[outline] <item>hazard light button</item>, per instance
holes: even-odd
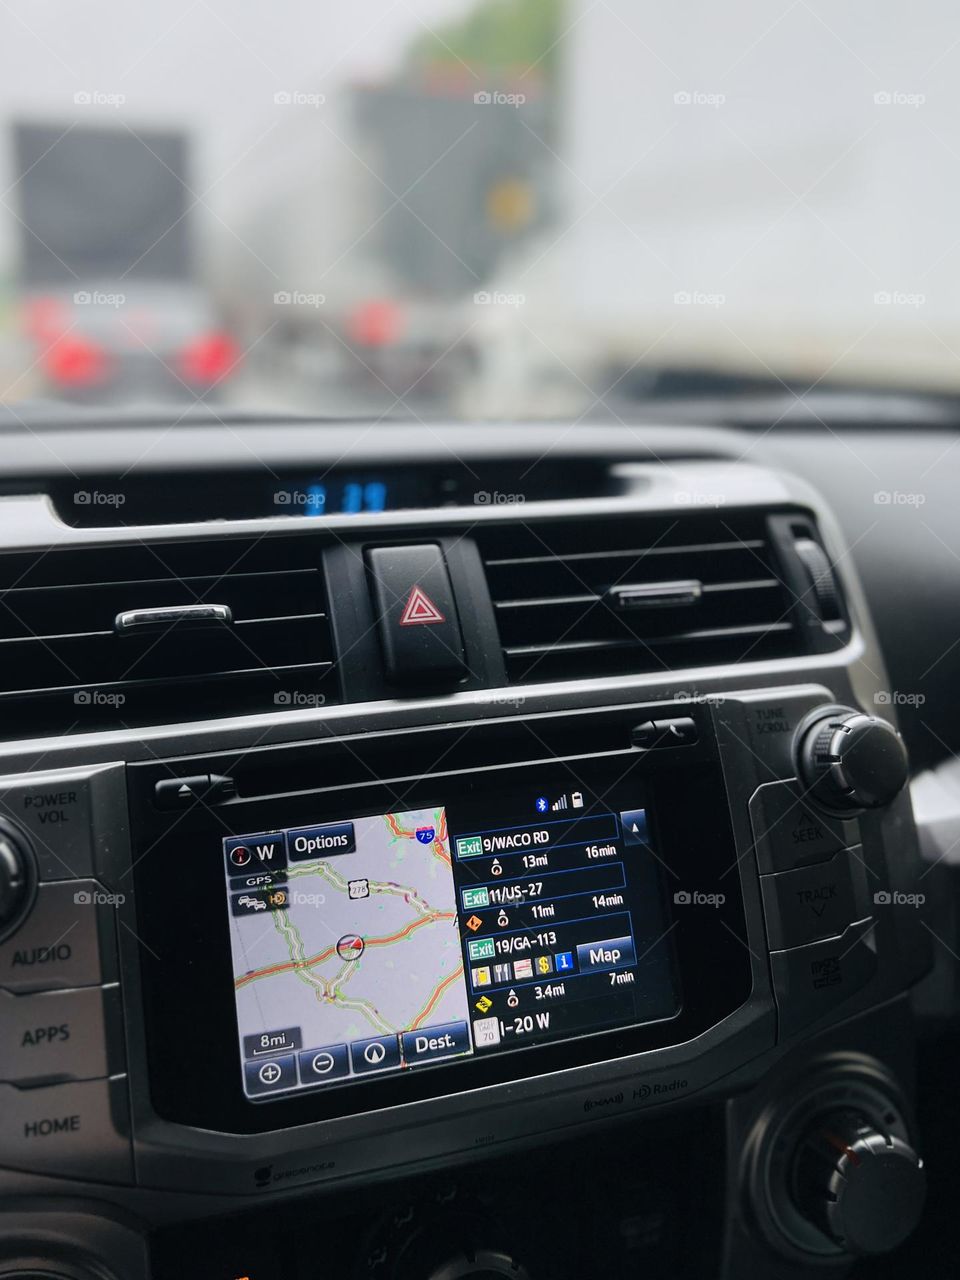
[[[441,548],[436,543],[370,549],[367,553],[367,566],[388,677],[392,682],[410,685],[454,684],[464,677],[464,646],[450,581]]]

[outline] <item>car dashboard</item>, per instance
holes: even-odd
[[[956,829],[949,716],[910,697],[905,627],[849,519],[867,516],[807,436],[681,426],[457,426],[219,418],[211,412],[184,421],[104,415],[10,431],[0,488],[0,1131],[0,1275],[115,1280],[517,1277],[876,1275],[902,1262],[905,1236],[937,1204],[922,1117],[924,1027],[948,1028],[955,1009],[948,854]]]

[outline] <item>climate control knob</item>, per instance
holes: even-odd
[[[905,747],[897,730],[885,720],[848,708],[842,708],[816,719],[804,732],[799,747],[799,769],[804,782],[814,797],[830,808],[844,810],[879,808],[891,802],[905,785],[908,777],[908,763]]]
[[[856,1255],[879,1254],[893,1249],[910,1235],[920,1220],[926,1192],[926,1179],[922,1160],[903,1138],[880,1130],[857,1111],[836,1111],[815,1122],[799,1146],[794,1164],[793,1197],[798,1210],[844,1252]]]
[[[5,823],[0,828],[0,937],[9,932],[19,923],[30,902],[32,883],[32,856],[25,839]]]

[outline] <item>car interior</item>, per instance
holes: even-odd
[[[957,1276],[954,1151],[960,1132],[960,725],[951,703],[960,685],[960,249],[951,196],[960,190],[960,18],[944,0],[917,5],[603,0],[371,0],[361,7],[232,1],[0,3],[0,1165],[0,1280],[885,1280]]]

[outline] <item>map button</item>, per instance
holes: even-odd
[[[577,950],[578,965],[581,973],[601,972],[634,965],[636,961],[633,937],[626,936],[578,945]]]
[[[269,1059],[261,1062],[255,1061],[244,1063],[244,1071],[247,1094],[259,1094],[297,1087],[296,1055],[288,1054]]]
[[[471,1046],[466,1021],[461,1021],[402,1033],[403,1056],[407,1065],[415,1065],[458,1054],[470,1052]]]
[[[350,1046],[350,1052],[353,1071],[358,1074],[400,1067],[400,1051],[399,1040],[396,1035],[387,1035],[353,1042]]]
[[[317,1084],[347,1076],[349,1072],[348,1047],[344,1044],[303,1051],[299,1056],[301,1083],[305,1085]]]

